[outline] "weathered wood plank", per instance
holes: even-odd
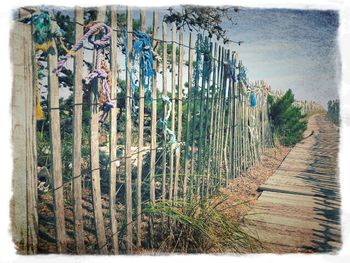
[[[144,120],[144,99],[145,93],[142,80],[143,78],[142,72],[140,72],[139,94],[139,120],[138,143],[138,150],[137,173],[137,180],[136,184],[137,190],[137,222],[136,226],[137,230],[137,246],[141,248],[141,239],[142,231],[141,227],[142,207],[142,195],[141,191],[143,164],[143,154]],[[141,32],[146,32],[146,18],[145,9],[141,9],[140,15],[141,27]]]
[[[187,191],[189,172],[189,164],[190,166],[189,159],[189,151],[190,125],[190,119],[191,113],[190,108],[192,97],[192,85],[193,63],[193,37],[191,32],[189,35],[189,46],[188,51],[189,57],[188,62],[189,60],[188,71],[188,81],[187,102],[187,109],[186,130],[186,136],[184,166],[184,170],[185,176],[184,174],[183,189],[183,197],[184,201],[186,201],[188,194],[187,196]]]
[[[67,240],[65,228],[64,206],[64,202],[62,178],[62,169],[61,146],[60,124],[59,107],[59,86],[58,77],[52,72],[57,66],[57,49],[54,42],[53,47],[55,50],[55,55],[48,55],[48,69],[49,75],[48,84],[49,88],[48,93],[49,105],[50,127],[50,133],[51,153],[52,163],[51,172],[53,179],[55,216],[56,224],[56,231],[57,253],[64,253],[66,250],[66,246]]]
[[[118,91],[117,82],[118,71],[117,58],[117,32],[113,31],[111,40],[110,53],[110,66],[112,75],[111,85],[110,90],[111,88],[111,99],[116,106],[110,110],[110,131],[109,135],[110,145],[110,174],[109,205],[111,226],[112,236],[112,246],[114,254],[118,254],[119,250],[118,243],[118,224],[116,218],[116,192],[117,170],[117,163],[116,165],[117,157],[117,103],[117,89]],[[117,7],[112,5],[111,10],[111,27],[114,29],[118,29],[117,18]]]
[[[176,151],[175,171],[174,188],[174,200],[176,203],[178,196],[178,189],[179,177],[181,166],[180,159],[182,140],[182,117],[183,95],[182,91],[183,87],[183,55],[184,57],[183,48],[183,32],[180,31],[179,36],[179,53],[178,74],[178,101],[177,122],[178,120],[177,127],[177,132],[178,148]]]
[[[90,160],[90,164],[92,183],[92,194],[94,213],[94,224],[95,222],[97,240],[99,253],[103,254],[107,254],[106,236],[105,231],[104,221],[102,208],[101,191],[101,184],[99,158],[99,121],[100,113],[98,110],[98,94],[100,83],[96,79],[92,84],[92,88],[90,96]],[[105,6],[98,9],[97,20],[100,21],[104,21],[106,10]],[[102,66],[97,64],[97,53],[95,50],[94,55],[94,63],[96,68]]]
[[[213,149],[214,133],[213,135],[214,127],[214,122],[215,114],[214,110],[216,105],[215,101],[216,95],[216,79],[217,73],[216,75],[217,63],[217,50],[218,48],[217,43],[215,43],[212,55],[213,56],[212,85],[210,107],[210,117],[209,140],[208,159],[208,163],[206,177],[206,191],[205,195],[207,199],[209,196],[209,191],[211,187],[211,182],[210,177],[212,176],[212,172],[213,154]],[[213,45],[213,43],[210,44]]]
[[[309,250],[317,252],[320,251],[327,252],[339,249],[341,240],[340,211],[340,202],[339,187],[336,172],[336,166],[331,166],[327,169],[329,174],[317,173],[312,173],[313,170],[304,170],[312,167],[314,161],[311,159],[309,164],[305,161],[291,160],[287,157],[284,162],[288,165],[282,165],[259,189],[263,191],[254,207],[245,218],[249,228],[255,231],[260,240],[270,245],[265,250],[271,252],[275,250],[279,251],[283,245],[283,252],[304,251]],[[318,140],[310,140],[315,147],[323,146],[322,138],[328,134],[321,134],[317,131],[323,130],[325,123],[315,123],[314,137]],[[300,153],[299,157],[308,154],[313,155],[312,146]],[[310,118],[309,124],[313,122],[319,118],[314,116]],[[294,156],[298,157],[297,152]]]
[[[165,102],[164,97],[167,97],[167,84],[168,79],[167,76],[168,72],[167,65],[167,25],[164,21],[162,24],[162,33],[163,47],[162,68],[162,92],[163,102],[162,106],[163,114],[163,121],[167,121],[166,120],[168,109],[166,101]],[[166,189],[167,183],[167,153],[166,155],[167,147],[167,134],[164,128],[163,133],[163,140],[162,161],[162,165],[163,169],[162,174],[162,200],[165,201],[166,199],[167,187]],[[167,125],[166,122],[165,125]]]
[[[31,35],[31,27],[22,23],[15,22],[11,31],[10,37],[11,49],[11,59],[13,67],[12,102],[11,101],[12,115],[12,132],[13,154],[13,175],[12,179],[13,193],[11,201],[11,227],[12,237],[19,254],[37,254],[37,230],[38,218],[36,208],[37,167],[36,154],[36,123],[35,114],[36,110],[35,101],[35,88],[33,85],[33,45]]]
[[[133,243],[132,238],[132,201],[132,177],[131,154],[131,142],[132,132],[131,107],[132,103],[131,92],[131,81],[129,73],[126,70],[126,107],[125,105],[126,111],[125,146],[125,173],[126,195],[126,224],[127,222],[126,238],[127,252],[130,253],[132,252]],[[127,50],[130,52],[132,49],[132,24],[133,22],[132,11],[130,7],[127,7],[127,44]],[[131,63],[130,58],[127,62],[128,67],[131,68]]]
[[[150,185],[150,204],[154,206],[156,197],[155,194],[155,165],[157,149],[156,139],[157,135],[157,62],[153,60],[153,65],[152,65],[154,73],[152,79],[152,101],[151,124],[151,133],[150,156],[150,179],[149,177]],[[157,52],[157,46],[158,42],[154,39],[158,39],[158,15],[154,10],[153,15],[153,32],[152,36],[153,38],[152,45],[154,49],[154,52]],[[153,218],[154,217],[150,216],[149,221],[150,245],[153,248],[153,238],[154,234],[153,227]]]
[[[152,79],[152,102],[151,125],[151,143],[150,172],[150,200],[153,205],[155,204],[155,163],[157,148],[156,141],[157,133],[156,129],[157,121],[157,62],[153,61],[153,67],[154,75]],[[154,48],[158,42],[154,39],[158,38],[158,15],[154,10],[153,15],[153,42],[152,44]],[[154,52],[158,52],[155,49]]]
[[[74,98],[73,121],[73,141],[74,139],[73,148],[73,185],[74,207],[74,227],[75,231],[76,253],[79,254],[85,254],[84,234],[83,225],[82,196],[82,186],[81,167],[82,161],[81,154],[82,132],[82,101],[83,103],[82,95],[83,63],[83,49],[79,49],[76,53],[74,60],[74,72],[75,76],[74,81]],[[80,25],[84,23],[83,14],[83,9],[79,7],[76,7],[75,12],[75,20],[77,23],[75,26],[75,39],[77,43],[83,34],[83,26]]]
[[[175,106],[176,100],[175,102],[176,81],[176,72],[177,70],[176,63],[177,58],[176,57],[176,42],[177,38],[176,31],[176,26],[177,25],[173,24],[172,29],[172,50],[171,57],[172,59],[171,84],[171,129],[174,133],[175,131]],[[169,200],[173,200],[174,180],[174,144],[170,144],[170,162],[169,166],[170,172],[169,177],[170,175],[169,196]]]

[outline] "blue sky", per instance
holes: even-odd
[[[266,79],[271,85],[273,89],[279,89],[283,90],[292,89],[297,99],[313,100],[326,105],[328,100],[338,98],[338,82],[340,78],[340,57],[337,44],[337,33],[339,22],[338,14],[333,11],[274,9],[243,9],[234,14],[237,25],[233,26],[227,23],[223,23],[231,39],[245,41],[241,46],[235,45],[231,47],[236,50],[240,58],[247,67],[249,79]]]

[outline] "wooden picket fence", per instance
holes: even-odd
[[[131,79],[126,69],[125,128],[122,135],[125,140],[124,156],[117,156],[117,124],[118,108],[113,108],[109,115],[109,166],[108,215],[110,224],[106,225],[102,204],[101,182],[99,152],[99,119],[101,112],[96,112],[95,93],[91,91],[90,139],[90,168],[93,215],[98,252],[102,254],[118,254],[122,243],[126,249],[125,253],[132,253],[133,248],[141,246],[141,240],[146,237],[142,232],[143,210],[144,204],[153,205],[159,201],[186,202],[195,199],[208,198],[220,188],[227,186],[230,180],[239,176],[258,161],[264,150],[272,144],[268,113],[267,97],[269,86],[265,81],[257,81],[251,84],[256,95],[257,107],[249,107],[249,92],[236,79],[239,70],[235,70],[235,82],[227,75],[226,60],[233,60],[237,69],[239,61],[237,53],[216,42],[211,43],[212,68],[210,76],[193,77],[194,63],[202,54],[195,54],[195,36],[189,32],[188,43],[184,43],[184,35],[173,26],[171,38],[168,34],[167,24],[158,25],[158,15],[153,12],[153,47],[158,42],[163,50],[160,65],[154,60],[153,69],[157,72],[152,80],[152,99],[150,116],[145,116],[144,87],[140,84],[138,102],[138,122],[133,121]],[[35,90],[32,71],[34,52],[32,39],[30,26],[16,22],[12,32],[12,60],[14,64],[13,101],[14,174],[13,225],[14,239],[21,253],[36,253],[38,244],[37,229],[38,222],[36,181],[37,177],[36,147]],[[51,161],[50,174],[53,179],[52,195],[54,200],[55,238],[58,253],[65,253],[70,239],[67,235],[66,226],[60,126],[59,91],[58,77],[51,72],[57,67],[57,55],[48,55],[48,114],[50,126]],[[81,152],[82,138],[83,49],[74,54],[74,93],[72,181],[75,253],[82,254],[87,253],[84,227],[82,160]],[[117,56],[117,9],[111,6],[111,27],[113,31],[110,47],[111,97],[113,101],[120,100],[117,86],[118,70],[117,61],[126,59]],[[116,184],[122,184],[125,190],[124,213],[126,231],[120,234],[121,223],[117,215]],[[176,133],[177,146],[169,143],[168,135],[157,127],[158,120],[165,118],[171,109],[168,128]],[[76,41],[83,35],[83,8],[75,8]],[[130,52],[133,43],[132,26],[133,11],[127,7],[127,47]],[[146,33],[146,19],[145,10],[140,10],[141,30]],[[102,7],[98,9],[97,21],[105,21],[106,8]],[[163,96],[170,94],[171,107],[156,94],[160,91]],[[173,44],[170,57],[171,73],[169,69],[167,43]],[[150,140],[145,139],[146,125],[150,132]],[[162,87],[158,82],[157,74],[162,74]],[[157,103],[162,103],[162,112],[157,111]],[[126,63],[131,68],[133,62],[131,57]],[[116,165],[117,161],[123,163],[123,169]],[[137,146],[133,139],[137,130]],[[186,81],[189,87],[184,95]],[[179,59],[175,59],[178,47]],[[149,192],[144,196],[144,188]],[[204,41],[212,41],[205,37]],[[159,25],[162,33],[160,38]]]

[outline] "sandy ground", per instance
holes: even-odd
[[[277,169],[289,152],[290,148],[280,146],[275,148],[269,149],[261,156],[261,161],[252,167],[246,172],[239,177],[231,180],[227,188],[221,188],[220,191],[227,199],[218,207],[224,214],[238,221],[242,219],[248,212],[255,203],[261,193],[258,191],[258,187],[264,183]]]

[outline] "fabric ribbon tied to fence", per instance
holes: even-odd
[[[257,102],[256,96],[254,92],[250,91],[249,96],[250,107],[254,108],[255,106],[256,108]]]
[[[171,102],[169,97],[164,95],[163,94],[162,99],[168,106],[169,110],[166,115],[164,120],[160,120],[161,125],[162,124],[164,132],[168,134],[169,138],[169,143],[170,145],[174,145],[174,147],[176,151],[178,150],[178,146],[176,137],[175,132],[170,129],[167,126],[168,122],[168,118],[169,120],[171,114],[171,110],[172,102]]]
[[[238,81],[242,82],[244,85],[248,86],[246,73],[246,69],[240,62],[238,68],[239,71],[237,77]]]
[[[97,23],[90,27],[89,28],[88,32],[83,35],[78,42],[74,45],[73,46],[66,55],[60,58],[58,62],[58,66],[55,70],[54,68],[54,72],[58,77],[61,73],[62,69],[66,62],[70,57],[74,56],[75,52],[82,48],[85,41],[87,40],[94,45],[95,49],[99,50],[109,45],[112,34],[112,31],[110,27],[103,23]],[[104,33],[101,39],[97,40],[92,39],[92,35],[93,36],[101,30],[102,28],[104,32]],[[99,65],[101,61],[97,61],[97,65]],[[98,57],[101,58],[101,56]]]
[[[153,58],[152,45],[150,37],[146,33],[139,31],[134,31],[133,34],[136,39],[133,46],[133,51],[135,62],[139,62],[140,71],[142,79],[142,84],[145,90],[145,96],[148,101],[152,103],[152,91],[150,83],[154,73],[153,70]],[[136,79],[133,76],[132,79]],[[136,71],[130,72],[132,73]]]
[[[233,82],[234,80],[235,82],[235,61],[231,60],[228,60],[229,68],[230,76]]]
[[[110,40],[112,35],[112,31],[110,27],[103,23],[98,23],[94,22],[87,26],[88,30],[89,29],[69,51],[66,55],[60,58],[58,62],[58,66],[53,72],[58,76],[60,75],[64,65],[69,58],[75,55],[76,51],[83,47],[84,42],[87,40],[92,44],[97,51],[97,56],[95,68],[86,78],[86,84],[89,84],[93,79],[97,78],[102,80],[102,94],[106,97],[106,101],[103,106],[103,113],[100,118],[99,122],[103,123],[107,115],[111,108],[115,107],[115,106],[110,97],[110,88],[107,80],[108,76],[107,72],[101,68],[102,60],[102,49],[106,47],[110,44]],[[92,37],[99,32],[103,29],[103,36],[99,39],[95,39]]]

